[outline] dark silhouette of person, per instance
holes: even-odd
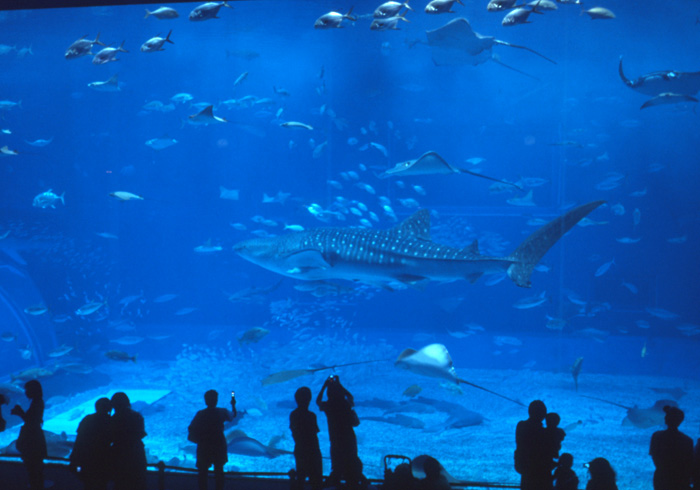
[[[694,453],[694,463],[693,467],[694,481],[694,489],[700,489],[700,436],[696,443]]]
[[[445,475],[442,472],[441,464],[435,458],[428,456],[423,463],[423,469],[425,474],[425,478],[421,480],[419,486],[420,490],[451,490],[451,486]]]
[[[44,460],[47,456],[47,449],[45,437],[42,429],[44,409],[43,390],[39,380],[30,380],[25,383],[24,388],[26,397],[32,401],[26,413],[20,405],[16,405],[11,409],[11,414],[21,417],[24,422],[15,445],[25,466],[29,480],[29,486],[31,490],[44,490]]]
[[[569,453],[562,453],[558,460],[558,464],[554,472],[554,490],[578,490],[579,480],[573,469],[574,457]]]
[[[8,398],[3,394],[0,394],[0,432],[3,432],[6,428],[6,422],[2,415],[2,405],[8,404],[9,402]]]
[[[616,473],[607,459],[600,457],[594,459],[585,465],[588,467],[590,477],[585,490],[618,490],[616,483]]]
[[[553,460],[558,460],[562,443],[566,435],[565,431],[559,427],[560,417],[556,412],[548,412],[545,417],[546,426],[545,431],[547,442],[550,452],[549,457]],[[553,463],[553,468],[557,463]]]
[[[217,408],[218,400],[218,392],[209,389],[204,395],[206,408],[197,412],[188,429],[188,440],[197,444],[196,461],[196,466],[198,470],[198,489],[203,490],[207,489],[208,470],[213,464],[215,480],[215,489],[220,490],[224,489],[224,465],[228,461],[227,444],[224,432],[224,423],[233,421],[237,414],[235,397],[233,391],[231,398],[231,412],[224,408]]]
[[[415,490],[419,488],[419,481],[414,477],[410,463],[401,463],[396,466],[393,472],[385,475],[384,484],[382,488],[385,490]]]
[[[362,463],[358,456],[358,450],[356,436],[353,428],[359,425],[359,420],[353,408],[354,404],[354,399],[352,395],[341,383],[337,376],[331,375],[324,383],[316,399],[319,409],[325,413],[327,418],[331,458],[331,472],[324,486],[339,486],[342,479],[351,490],[366,486],[366,480],[362,473]],[[327,389],[327,401],[323,401],[323,396]]]
[[[319,431],[316,414],[308,409],[312,398],[311,390],[305,386],[299,388],[294,395],[298,407],[290,413],[290,427],[295,444],[294,451],[296,469],[295,478],[291,489],[298,490],[303,488],[304,481],[308,478],[313,490],[320,490],[322,486],[323,471],[322,464],[322,458],[317,435]]]
[[[114,474],[114,490],[145,490],[147,477],[147,463],[144,445],[142,440],[146,435],[143,415],[131,409],[130,401],[126,393],[118,392],[112,396],[111,401],[114,412],[110,421],[111,457]]]
[[[545,404],[540,400],[535,400],[530,403],[528,410],[529,419],[518,422],[516,429],[516,448],[514,456],[516,470],[521,476],[521,490],[551,490],[553,485],[552,471],[553,463],[551,456],[551,449],[545,429],[542,424],[547,412]]]
[[[102,397],[95,402],[95,413],[85,416],[79,424],[75,441],[70,457],[70,469],[76,472],[79,468],[79,476],[83,483],[85,490],[106,490],[110,475],[111,418],[110,414],[112,407],[110,399]]]
[[[678,429],[684,418],[684,412],[679,408],[667,405],[663,409],[665,413],[665,422],[668,429],[657,431],[652,435],[649,452],[656,468],[653,479],[654,490],[690,490],[693,468],[693,440]]]

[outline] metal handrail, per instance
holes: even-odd
[[[165,490],[165,479],[166,471],[173,473],[190,473],[194,474],[199,471],[195,468],[191,468],[167,465],[161,461],[160,462],[146,465],[150,470],[158,472],[158,490]],[[512,483],[487,482],[479,481],[460,480],[449,484],[454,488],[481,488],[504,489],[519,489],[521,485]],[[254,478],[291,478],[291,471],[283,472],[237,471],[228,471],[224,473],[226,479],[232,479],[249,477]],[[69,459],[56,457],[47,457],[44,461],[59,465],[66,466],[70,463]],[[0,463],[4,460],[9,461],[21,461],[19,455],[14,455],[0,454]],[[384,483],[384,479],[367,479],[371,483]]]

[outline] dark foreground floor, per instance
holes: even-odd
[[[230,490],[289,490],[290,482],[286,474],[244,474],[228,474],[225,489]],[[197,476],[195,472],[183,471],[160,470],[154,467],[149,467],[148,480],[148,490],[193,490],[197,488]],[[68,470],[66,462],[47,462],[45,468],[45,487],[54,490],[79,490],[83,488],[82,484],[74,474]],[[0,457],[0,490],[25,490],[27,486],[26,473],[20,460],[16,458]],[[519,488],[515,485],[479,482],[462,482],[458,484],[453,484],[453,488]],[[372,489],[381,489],[384,482],[372,480]],[[214,488],[214,482],[210,481],[210,488]]]
[[[148,479],[148,490],[192,490],[197,488],[197,475],[193,472],[179,472],[165,471],[161,473],[154,468],[149,468]],[[290,486],[289,479],[285,476],[273,477],[269,475],[261,477],[237,475],[227,476],[226,489],[247,490],[288,490]],[[79,490],[83,488],[76,475],[69,471],[67,465],[63,463],[47,463],[45,469],[45,487],[54,490]],[[25,490],[27,483],[26,473],[20,460],[0,459],[0,490]],[[213,477],[209,487],[214,488]]]

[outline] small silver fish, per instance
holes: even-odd
[[[76,41],[66,50],[65,55],[65,59],[73,59],[88,55],[94,55],[91,51],[92,46],[96,44],[102,46],[106,46],[98,40],[100,35],[99,32],[94,40],[89,40],[82,37]]]
[[[82,306],[75,311],[75,314],[81,316],[85,316],[93,314],[107,304],[107,299],[103,302],[90,302]]]
[[[64,196],[65,192],[59,196],[54,193],[49,188],[49,190],[34,197],[33,202],[33,206],[43,209],[50,207],[55,209],[55,204],[59,199],[65,206]]]
[[[201,5],[192,10],[189,15],[189,21],[202,21],[219,18],[217,15],[221,7],[233,8],[225,1],[221,2],[208,2]]]
[[[141,52],[149,52],[164,51],[163,46],[166,42],[174,44],[170,39],[170,35],[173,33],[171,29],[165,39],[157,36],[150,39],[145,42],[140,48]]]
[[[393,17],[399,14],[401,9],[405,7],[405,8],[409,10],[413,10],[408,4],[408,0],[405,2],[389,1],[382,4],[376,8],[373,14],[373,18],[386,18]]]
[[[128,51],[123,48],[125,41],[117,48],[106,47],[97,53],[94,57],[92,61],[93,64],[105,64],[110,62],[119,61],[116,57],[119,52],[128,53]]]
[[[156,10],[152,12],[146,9],[146,14],[144,18],[145,19],[152,16],[160,20],[172,19],[180,17],[177,11],[171,8],[167,7],[161,7]]]
[[[314,26],[315,29],[319,29],[342,28],[341,22],[345,19],[352,21],[356,21],[358,19],[354,16],[352,16],[352,12],[353,8],[351,7],[347,13],[348,14],[342,14],[333,11],[325,14],[320,17],[315,21]]]
[[[425,10],[426,13],[431,14],[456,13],[451,9],[455,2],[463,6],[465,4],[460,0],[432,0],[426,5]]]
[[[599,277],[605,274],[609,270],[612,265],[615,265],[615,262],[614,257],[613,259],[601,265],[596,271],[594,275],[595,277]]]

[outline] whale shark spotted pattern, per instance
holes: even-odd
[[[531,234],[513,253],[506,257],[481,256],[476,241],[466,248],[455,248],[435,243],[430,240],[430,216],[428,210],[421,210],[394,228],[381,231],[352,228],[321,228],[293,233],[287,235],[247,240],[234,245],[233,250],[250,262],[282,275],[303,280],[347,279],[388,289],[397,282],[410,286],[416,286],[431,280],[447,282],[465,278],[473,283],[484,274],[500,273],[506,271],[515,284],[522,287],[530,287],[530,276],[534,268],[547,251],[570,229],[605,201],[594,201],[573,209],[553,220]]]

